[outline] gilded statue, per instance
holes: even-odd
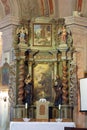
[[[27,41],[26,42],[28,35],[28,31],[27,27],[23,26],[19,27],[18,27],[16,31],[16,33],[18,37],[18,43],[26,43]]]

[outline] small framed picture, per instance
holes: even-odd
[[[48,47],[52,46],[52,24],[46,23],[34,23],[33,26],[33,46],[42,46],[47,47],[48,45]]]

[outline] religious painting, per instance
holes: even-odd
[[[52,88],[53,84],[52,77],[53,76],[52,67],[50,64],[44,64],[46,63],[42,64],[37,64],[34,68],[34,100],[36,101],[42,98],[44,98],[49,101],[52,101]]]
[[[36,46],[41,46],[48,47],[46,46],[50,47],[52,44],[52,25],[51,24],[43,23],[45,24],[41,23],[34,23],[33,26],[33,45]]]
[[[9,81],[9,65],[6,61],[6,64],[5,62],[2,68],[2,85],[7,85],[8,87]]]

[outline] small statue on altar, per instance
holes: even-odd
[[[66,43],[66,38],[67,34],[66,27],[64,26],[63,25],[61,37],[62,41],[65,41]]]
[[[63,27],[58,29],[58,35],[60,35],[61,39],[60,37],[61,41],[64,41],[66,44],[66,41],[67,31],[65,26],[63,26]]]
[[[18,35],[18,43],[26,43],[28,35],[28,29],[24,26],[20,26],[22,27],[18,27],[16,31],[17,37]]]
[[[25,80],[25,88],[24,86],[25,94],[25,98],[24,103],[28,103],[26,104],[31,105],[32,101],[32,79],[30,75],[31,74],[28,74]]]
[[[58,75],[57,74],[56,79],[54,85],[54,89],[56,94],[55,98],[54,105],[57,106],[60,104],[62,104],[62,81]]]

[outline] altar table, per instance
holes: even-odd
[[[10,130],[64,130],[64,127],[75,127],[75,123],[73,122],[10,122]]]

